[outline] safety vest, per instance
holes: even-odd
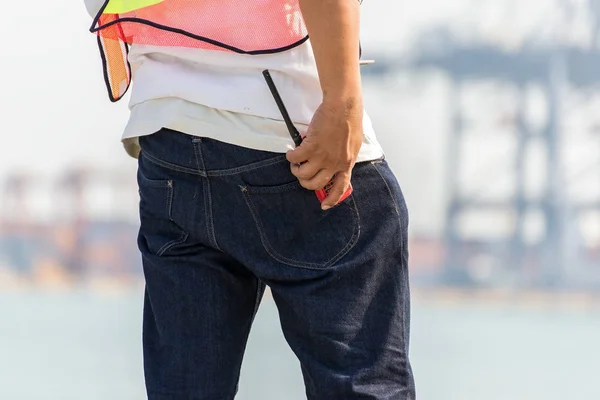
[[[219,50],[247,54],[265,54],[281,52],[291,49],[305,42],[308,38],[307,30],[300,11],[298,0],[106,0],[96,16],[90,31],[98,35],[98,43],[103,63],[104,75],[110,99],[115,102],[121,99],[129,88],[131,80],[131,70],[127,59],[129,46],[133,44],[182,47],[211,50]]]

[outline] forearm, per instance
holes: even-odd
[[[353,108],[357,106],[362,108],[362,94],[359,61],[359,43],[360,5],[357,0],[299,0],[302,13],[309,34],[315,57],[324,100],[341,101]]]

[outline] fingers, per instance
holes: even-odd
[[[310,179],[298,179],[303,187],[310,190],[316,190],[321,189],[326,186],[334,175],[331,171],[324,170],[320,170],[315,176]]]
[[[318,166],[316,162],[306,162],[302,164],[290,164],[291,173],[296,176],[300,181],[305,180],[311,180],[320,172],[322,168]]]
[[[300,164],[308,160],[313,151],[312,146],[308,144],[304,144],[292,150],[287,152],[286,157],[289,162],[293,164]]]
[[[322,205],[322,209],[325,210],[329,209],[337,205],[341,198],[349,187],[351,178],[351,171],[337,173],[336,175],[333,186],[329,194],[323,202]]]

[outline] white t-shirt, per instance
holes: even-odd
[[[265,69],[269,70],[292,120],[300,132],[304,133],[323,98],[311,44],[307,41],[298,47],[279,53],[259,55],[247,55],[223,51],[135,44],[131,46],[128,58],[131,66],[133,80],[129,105],[131,112],[130,118],[122,137],[129,154],[137,158],[138,151],[137,138],[167,128],[191,135],[211,138],[236,145],[259,150],[284,153],[295,146],[262,74]],[[364,161],[380,158],[383,153],[374,133],[370,119],[365,112],[363,121],[364,139],[357,161]],[[102,2],[98,0],[85,0],[90,14],[94,16]]]

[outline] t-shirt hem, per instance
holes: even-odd
[[[172,121],[167,123],[142,127],[130,120],[122,137],[122,141],[127,152],[132,158],[138,158],[140,149],[138,139],[142,136],[146,136],[165,128],[193,136],[214,139],[222,142],[255,150],[279,153],[285,153],[295,147],[291,137],[287,139],[280,136],[258,135],[229,126],[226,130],[221,126],[211,124],[197,119],[189,120],[181,115]],[[384,154],[378,142],[363,143],[356,162],[370,161],[382,158]]]

